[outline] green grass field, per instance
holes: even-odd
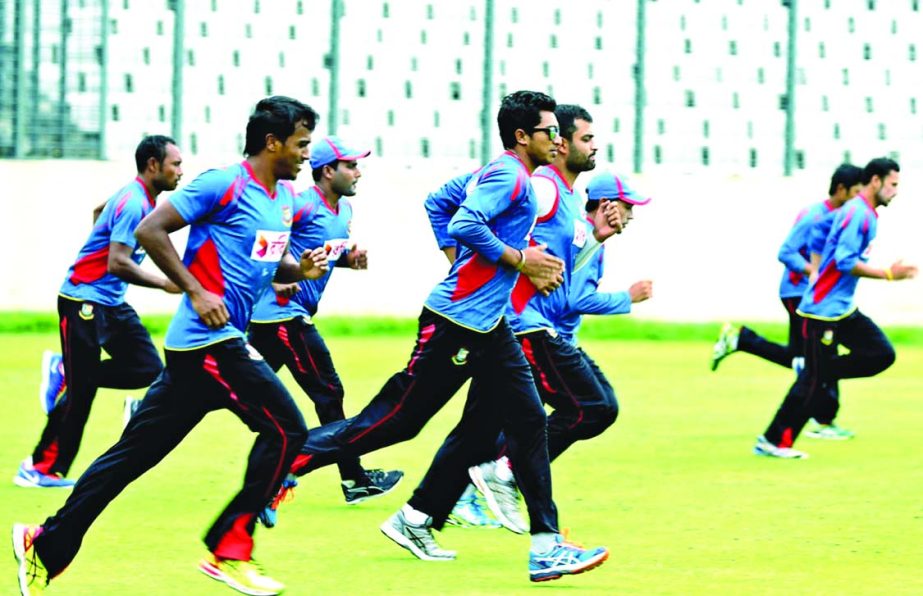
[[[610,376],[622,406],[618,423],[598,439],[576,445],[554,465],[554,488],[562,525],[587,545],[606,544],[613,552],[607,564],[590,573],[530,587],[527,575],[528,538],[500,530],[448,529],[437,536],[442,546],[460,551],[455,563],[420,562],[381,535],[377,526],[407,499],[443,437],[458,418],[463,399],[460,395],[412,441],[364,457],[366,467],[404,468],[408,476],[393,494],[352,508],[344,505],[333,466],[304,478],[294,501],[283,506],[277,529],[257,529],[255,554],[271,575],[288,585],[287,594],[517,594],[557,592],[586,594],[923,594],[923,466],[921,460],[923,417],[923,344],[899,343],[897,364],[878,378],[844,382],[840,422],[858,433],[855,440],[836,444],[803,438],[797,445],[812,456],[803,462],[759,459],[749,451],[787,390],[792,373],[746,355],[733,355],[716,374],[708,370],[710,343],[701,332],[667,340],[606,341],[603,333],[588,333],[584,346]],[[204,551],[200,537],[240,484],[252,436],[230,413],[218,412],[208,417],[167,459],[127,489],[96,521],[71,568],[51,585],[48,594],[230,594],[228,588],[198,573],[195,565]],[[36,395],[41,350],[57,346],[54,332],[0,333],[0,398],[5,419],[0,428],[2,528],[16,521],[40,522],[62,504],[68,492],[17,488],[9,480],[38,438],[43,419]],[[347,389],[347,414],[358,411],[391,373],[403,366],[412,346],[413,333],[330,335],[327,339]],[[124,392],[100,391],[74,471],[78,473],[118,438]],[[15,565],[9,558],[0,594],[16,593]],[[308,399],[294,391],[312,426],[316,419]]]

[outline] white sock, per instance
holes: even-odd
[[[513,480],[513,476],[508,457],[504,456],[496,460],[495,465],[495,473],[498,479],[503,482],[510,482]]]
[[[425,513],[412,508],[409,504],[404,504],[401,509],[406,520],[413,525],[426,525],[426,524],[430,517]]]
[[[538,554],[548,553],[556,544],[556,533],[544,532],[544,533],[531,534],[531,551]]]

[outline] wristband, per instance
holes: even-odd
[[[520,258],[516,265],[514,266],[515,270],[521,272],[525,266],[525,262],[526,258],[523,250],[517,249],[519,252]]]
[[[891,268],[889,267],[884,270],[886,279],[888,281],[892,281],[894,280],[894,276]]]

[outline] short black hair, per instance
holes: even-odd
[[[162,164],[166,156],[166,147],[171,144],[176,145],[176,142],[170,137],[162,135],[150,135],[144,137],[136,148],[135,157],[137,172],[141,173],[146,169],[148,161],[152,157],[156,159],[159,164]]]
[[[847,190],[855,185],[863,183],[863,170],[857,166],[847,163],[843,163],[836,169],[831,178],[829,192],[827,193],[831,196],[835,194],[839,185],[843,185]]]
[[[577,128],[575,121],[581,119],[587,122],[593,122],[592,118],[588,111],[579,105],[571,104],[559,104],[554,111],[557,118],[561,136],[569,141],[573,141],[573,135]]]
[[[510,149],[516,145],[515,130],[522,129],[531,132],[541,121],[540,111],[555,111],[556,103],[554,99],[544,93],[524,90],[520,90],[506,96],[502,99],[500,108],[498,112],[497,121],[502,144],[505,149]]]
[[[265,147],[266,137],[270,133],[283,142],[291,136],[297,126],[302,123],[310,132],[314,130],[319,116],[317,112],[309,106],[293,98],[282,96],[273,96],[259,101],[248,121],[246,132],[246,144],[243,153],[248,156],[258,155]]]
[[[882,181],[893,171],[900,172],[900,165],[895,160],[885,157],[880,157],[872,160],[864,167],[862,181],[864,184],[868,184],[874,176],[878,176]]]
[[[324,167],[328,166],[337,171],[339,164],[342,160],[334,160],[334,161],[312,169],[312,177],[315,182],[319,182],[322,176],[323,171]]]

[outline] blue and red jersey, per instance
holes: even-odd
[[[557,329],[560,336],[571,344],[576,344],[576,336],[585,314],[604,315],[626,314],[631,312],[632,302],[628,291],[612,292],[600,292],[598,286],[604,272],[604,262],[605,246],[601,245],[583,267],[574,271],[571,277],[571,285],[567,297],[567,310],[558,318]],[[592,233],[592,223],[588,227],[588,233]]]
[[[61,296],[74,299],[89,301],[109,306],[123,304],[128,282],[108,272],[108,259],[111,242],[117,242],[133,249],[131,259],[140,265],[146,255],[143,248],[139,246],[134,236],[134,232],[143,217],[153,209],[155,201],[141,179],[137,177],[108,200],[94,225],[89,238],[80,251],[76,260],[69,270],[60,291]]]
[[[255,176],[249,163],[245,161],[223,169],[210,170],[202,174],[168,200],[190,227],[183,263],[205,289],[222,297],[230,316],[230,321],[220,329],[209,329],[193,308],[189,296],[185,294],[167,331],[165,348],[175,350],[193,349],[232,338],[243,338],[256,300],[270,285],[288,245],[294,213],[294,190],[289,182],[280,182],[274,191],[266,188]]]
[[[785,265],[786,269],[783,274],[779,290],[780,298],[802,297],[808,286],[808,276],[803,272],[810,259],[812,237],[824,233],[818,229],[824,226],[823,221],[836,210],[828,199],[805,208],[799,213],[791,230],[779,250],[778,259]],[[826,225],[828,232],[830,219]]]
[[[426,307],[461,326],[481,332],[488,332],[497,325],[503,316],[518,274],[517,270],[498,264],[506,245],[522,250],[526,247],[529,233],[535,222],[537,207],[528,169],[515,153],[507,150],[477,173],[476,183],[451,219],[446,232],[459,244],[457,257],[446,279],[436,286],[424,303]]]
[[[551,165],[536,169],[532,177],[532,183],[536,193],[538,208],[538,219],[529,241],[530,246],[547,245],[547,253],[561,258],[564,262],[563,284],[547,296],[540,294],[527,276],[520,276],[513,291],[507,315],[515,333],[523,333],[544,329],[551,330],[556,329],[560,316],[567,310],[567,295],[570,285],[571,273],[575,266],[577,253],[587,244],[588,233],[585,214],[581,200],[556,167]]]
[[[279,322],[306,315],[313,316],[336,263],[348,253],[352,208],[346,197],[341,197],[335,210],[330,204],[319,187],[315,186],[298,195],[294,200],[294,213],[290,241],[290,253],[298,259],[303,252],[322,246],[326,249],[330,268],[321,278],[300,281],[298,291],[290,298],[278,296],[271,289],[262,294],[257,301],[251,321],[257,323]]]
[[[455,177],[446,183],[436,191],[428,195],[424,203],[425,208],[439,248],[443,249],[457,246],[456,242],[448,233],[449,222],[461,203],[477,182],[477,177],[481,170],[481,169]]]
[[[858,262],[868,262],[871,244],[877,233],[877,212],[872,204],[861,194],[848,201],[837,211],[823,249],[818,276],[805,293],[798,308],[799,315],[824,320],[836,320],[846,317],[855,310],[854,295],[859,278],[850,273]]]

